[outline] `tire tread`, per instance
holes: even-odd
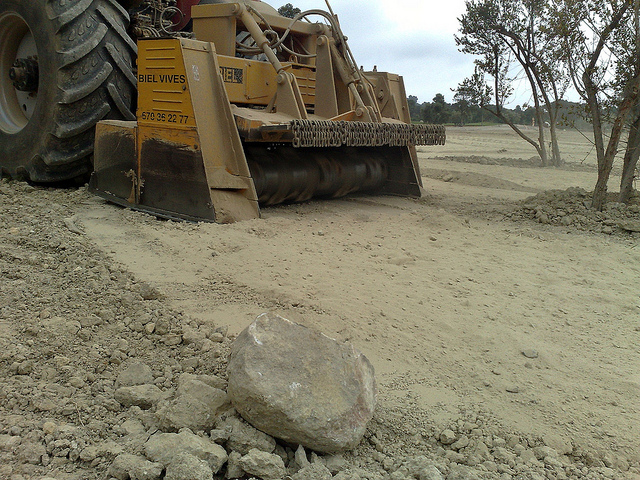
[[[62,13],[58,14],[52,11],[50,1],[49,8],[49,18],[55,25],[58,32],[66,25],[74,21],[86,11],[90,6],[93,0],[81,0],[72,7]]]
[[[57,87],[52,119],[39,137],[33,140],[40,145],[24,158],[0,167],[11,175],[17,175],[24,171],[33,182],[53,182],[66,180],[91,171],[91,165],[96,122],[106,119],[133,120],[136,97],[136,79],[134,71],[137,48],[135,42],[128,35],[129,16],[126,10],[115,0],[42,0],[45,18],[51,22],[55,37],[50,39],[58,56],[53,61],[58,74],[51,76]]]

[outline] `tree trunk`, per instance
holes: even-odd
[[[539,133],[538,142],[540,147],[538,150],[541,158],[542,166],[545,167],[549,166],[549,161],[547,153],[547,150],[545,142],[544,127],[544,122],[542,114],[539,114],[539,120],[542,120],[542,122],[539,121],[538,130],[539,128]]]
[[[593,80],[596,70],[596,64],[611,34],[619,25],[626,12],[631,5],[631,1],[626,0],[615,14],[608,25],[599,35],[596,47],[591,55],[591,58],[582,75],[587,104],[592,114],[593,129],[598,165],[598,178],[594,190],[591,207],[597,210],[602,210],[606,197],[608,181],[624,124],[625,120],[637,98],[639,81],[638,75],[626,85],[624,91],[617,115],[614,121],[610,137],[605,152],[601,112],[598,97],[598,88]]]
[[[592,123],[598,168],[598,175],[592,198],[591,208],[598,210],[602,210],[606,196],[607,190],[607,185],[611,169],[613,158],[611,160],[611,165],[607,166],[607,161],[605,157],[604,138],[602,127],[602,121],[599,102],[597,96],[597,88],[593,82],[589,70],[585,70],[583,77],[583,81],[585,88],[585,92],[587,99],[587,103],[592,115]]]
[[[598,172],[598,176],[596,184],[594,190],[591,204],[591,208],[600,211],[602,210],[606,199],[607,189],[607,185],[611,168],[608,172],[602,171],[599,167]]]
[[[620,203],[628,203],[632,198],[634,191],[633,184],[635,177],[636,169],[640,153],[640,116],[636,106],[636,116],[630,127],[628,137],[627,146],[624,157],[619,199]],[[640,53],[640,0],[635,0],[634,5],[635,47],[636,59]],[[640,63],[635,63],[636,79],[640,67]],[[638,86],[637,85],[635,91],[636,100],[638,95]]]
[[[628,138],[627,147],[625,152],[619,198],[619,202],[624,203],[628,203],[632,197],[634,192],[633,183],[638,160],[640,156],[640,115],[631,125]]]
[[[623,99],[619,107],[618,113],[614,121],[606,150],[601,157],[598,151],[598,177],[592,201],[592,208],[602,210],[606,194],[607,184],[612,168],[626,119],[634,106],[638,98],[638,90],[640,86],[640,75],[629,81],[622,97]],[[590,89],[593,84],[585,82],[586,89]],[[600,135],[602,137],[601,123],[599,123]],[[594,133],[596,133],[596,123],[594,120]],[[593,105],[589,105],[593,110]]]
[[[598,159],[598,177],[592,200],[592,208],[602,211],[606,197],[608,180],[611,172],[615,156],[618,150],[618,145],[621,137],[625,119],[631,106],[628,101],[624,101],[621,106],[617,117],[614,122],[609,141],[606,151],[602,159]]]
[[[537,91],[536,85],[531,76],[530,69],[525,69],[525,71],[530,80],[530,84],[532,88],[532,93],[534,101],[535,115],[538,126],[538,145],[537,150],[541,159],[543,168],[548,166],[548,162],[547,149],[545,144],[544,125],[544,118]]]
[[[563,161],[561,157],[557,136],[557,128],[554,119],[550,123],[551,150],[551,156],[552,154],[551,163],[554,166],[559,166],[563,165]]]
[[[561,165],[560,153],[556,133],[557,111],[557,103],[553,108],[547,90],[548,86],[542,79],[540,70],[536,64],[531,58],[535,58],[543,68],[547,68],[545,63],[536,52],[533,19],[533,14],[530,14],[530,24],[527,37],[531,42],[526,42],[517,34],[505,29],[497,29],[502,34],[513,40],[514,44],[511,49],[523,69],[531,87],[539,133],[538,140],[542,166]],[[546,144],[544,128],[545,123],[541,100],[543,101],[549,115],[552,157],[550,162],[548,155],[549,151]],[[556,85],[552,80],[551,85],[556,101],[559,99]]]
[[[557,129],[554,128],[554,130],[551,135],[552,139],[553,162],[553,166],[560,166],[564,165],[564,161],[561,155],[557,137]]]
[[[551,148],[551,153],[552,157],[551,162],[553,166],[560,166],[564,163],[562,159],[558,142],[557,133],[557,123],[558,111],[557,106],[558,104],[556,99],[556,104],[553,106],[554,110],[550,110],[550,126]],[[548,108],[551,108],[550,104],[548,102]]]

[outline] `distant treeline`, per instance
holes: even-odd
[[[411,95],[407,98],[412,121],[437,124],[461,125],[478,124],[499,124],[504,122],[480,107],[459,102],[451,104],[446,102],[444,96],[438,92],[431,102],[419,103],[418,97]],[[585,105],[566,101],[560,101],[559,126],[574,126],[580,129],[591,127],[584,119]],[[526,125],[534,125],[535,109],[531,107],[518,105],[513,109],[504,108],[505,116],[515,124]]]

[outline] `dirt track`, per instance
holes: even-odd
[[[43,262],[57,266],[59,247],[43,228],[48,222],[57,228],[73,215],[87,249],[97,252],[107,265],[77,266],[98,272],[91,283],[99,289],[101,275],[123,277],[121,287],[128,291],[145,282],[162,294],[163,300],[152,300],[212,328],[228,328],[231,335],[240,331],[260,313],[268,309],[337,338],[355,343],[374,363],[380,385],[380,410],[375,422],[391,457],[434,450],[415,438],[436,438],[441,430],[470,421],[488,435],[525,439],[531,445],[545,443],[562,453],[571,453],[586,469],[584,478],[638,478],[640,465],[640,405],[640,300],[636,289],[640,281],[638,238],[630,234],[607,235],[551,226],[504,215],[517,209],[517,202],[547,188],[592,187],[596,174],[585,169],[537,169],[508,165],[501,158],[529,158],[516,139],[500,128],[490,131],[491,141],[480,146],[476,130],[449,130],[449,145],[442,150],[426,149],[420,154],[426,193],[422,199],[359,197],[266,209],[262,219],[229,225],[171,223],[109,205],[82,192],[55,192],[3,186],[4,217],[2,282],[25,282]],[[16,310],[12,304],[23,301],[15,294],[3,298],[2,330],[5,338],[20,335],[29,316],[57,308],[47,303],[48,287],[44,284],[41,305]],[[497,160],[492,166],[429,157],[461,157],[478,153]],[[26,219],[19,211],[26,195],[39,199]],[[9,254],[30,241],[35,258]],[[575,147],[575,158],[582,158],[584,145],[567,141],[565,151]],[[87,278],[68,269],[70,288]],[[3,376],[12,362],[5,355],[2,365]],[[63,243],[75,235],[62,228]],[[20,355],[29,359],[29,344]],[[366,449],[355,456],[373,456]],[[85,304],[86,314],[97,309]],[[6,275],[17,268],[19,276]]]

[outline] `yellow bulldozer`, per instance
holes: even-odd
[[[37,182],[58,182],[91,174],[89,190],[112,202],[168,218],[225,223],[259,217],[261,206],[326,197],[337,197],[356,192],[419,196],[421,183],[415,146],[445,144],[445,130],[441,125],[411,125],[403,81],[399,75],[359,69],[338,21],[327,1],[328,10],[308,10],[288,18],[258,0],[1,0],[0,5],[0,167],[3,173]]]

